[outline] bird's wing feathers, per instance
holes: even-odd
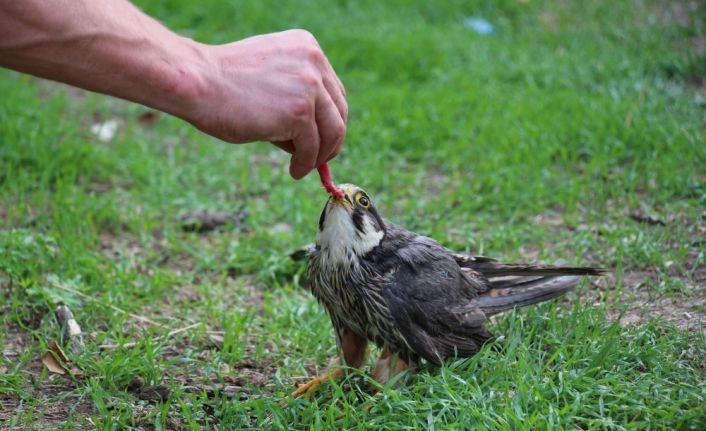
[[[491,334],[482,326],[486,319],[476,300],[474,291],[468,288],[467,281],[450,254],[434,242],[429,242],[423,237],[419,237],[398,250],[399,263],[388,275],[388,282],[382,290],[382,295],[386,302],[397,329],[414,352],[432,363],[439,364],[445,357],[460,356],[469,356],[476,353],[484,342],[492,338]]]
[[[603,272],[599,269],[543,265],[504,264],[487,257],[454,254],[430,238],[417,235],[391,223],[386,223],[388,234],[386,240],[369,255],[378,269],[384,269],[385,281],[381,292],[397,330],[414,353],[437,365],[446,357],[470,356],[478,352],[483,343],[494,337],[483,326],[487,315],[520,306],[541,302],[562,294],[574,287],[583,275],[598,275]]]

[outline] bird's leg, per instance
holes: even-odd
[[[350,331],[344,330],[339,338],[339,346],[346,366],[351,367],[358,368],[365,362],[367,355],[367,339],[356,334]],[[337,379],[343,376],[344,372],[344,368],[342,367],[340,358],[336,358],[329,367],[329,371],[323,375],[315,377],[308,382],[300,385],[296,391],[291,396],[298,397],[304,395],[308,398],[312,395],[318,386],[330,379]]]
[[[379,383],[385,387],[391,379],[404,371],[413,369],[412,365],[409,361],[405,360],[394,354],[389,349],[384,349],[381,354],[373,370],[373,378]],[[400,383],[398,381],[393,385],[396,386]]]

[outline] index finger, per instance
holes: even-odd
[[[290,164],[290,174],[293,178],[298,179],[302,178],[314,168],[317,164],[317,160],[319,153],[320,141],[319,134],[316,122],[312,120],[303,125],[298,135],[293,141],[294,152]]]

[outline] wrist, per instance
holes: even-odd
[[[177,36],[156,60],[149,73],[153,76],[147,80],[155,86],[146,93],[146,99],[143,104],[168,113],[193,123],[195,114],[198,110],[198,106],[208,93],[210,77],[214,72],[215,68],[213,62],[208,54],[208,46],[184,37]]]

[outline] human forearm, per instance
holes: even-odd
[[[204,68],[206,60],[194,42],[173,33],[126,1],[54,0],[49,8],[42,0],[2,1],[0,5],[0,65],[24,72],[137,102],[183,117],[189,108],[183,105],[193,98],[193,93],[198,92],[198,70]]]

